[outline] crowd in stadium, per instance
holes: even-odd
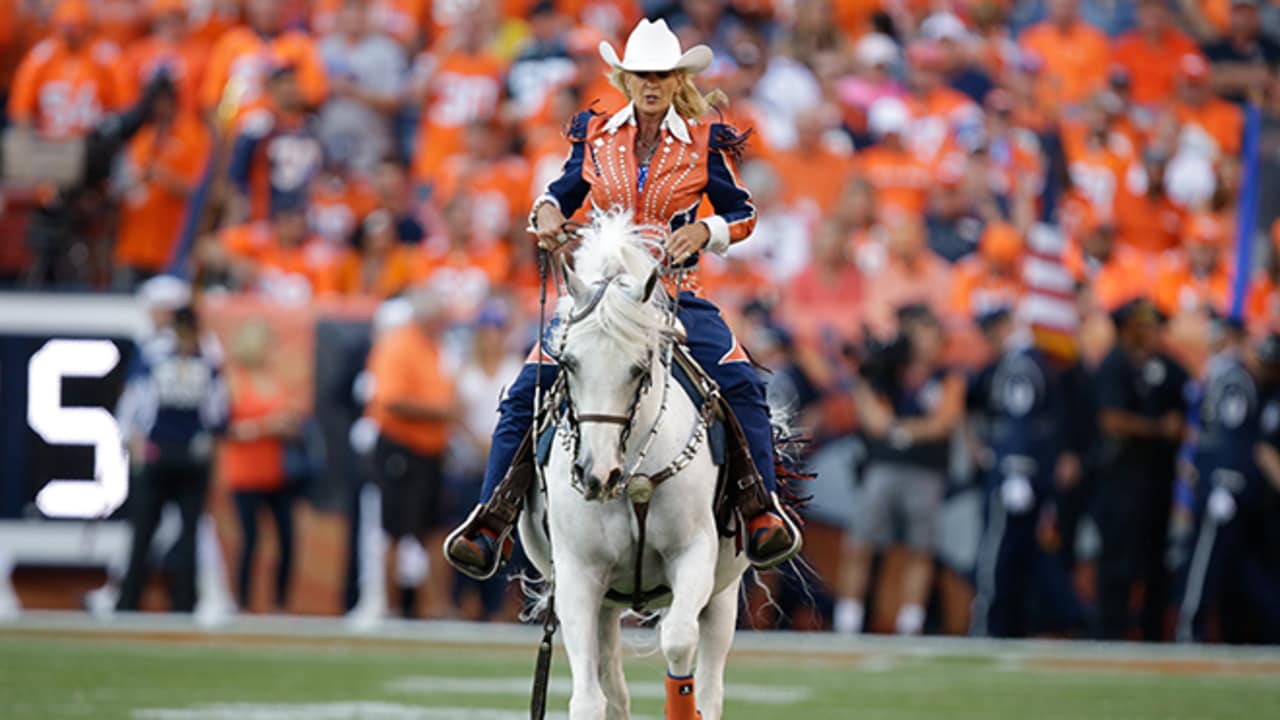
[[[977,562],[975,628],[982,633],[1082,632],[1128,637],[1132,581],[1145,586],[1142,637],[1170,638],[1164,615],[1198,585],[1184,632],[1204,636],[1201,606],[1248,607],[1214,632],[1254,640],[1279,603],[1280,461],[1205,445],[1217,432],[1275,443],[1278,348],[1266,344],[1280,317],[1280,4],[1262,0],[106,0],[0,0],[0,91],[7,99],[2,123],[51,142],[87,139],[89,169],[73,183],[14,182],[5,156],[3,270],[11,287],[133,292],[159,274],[185,278],[199,298],[249,296],[286,308],[359,299],[412,298],[411,308],[380,311],[367,413],[397,447],[366,441],[384,475],[408,476],[440,461],[474,476],[487,452],[493,402],[534,339],[539,275],[526,214],[566,159],[565,128],[581,109],[610,114],[627,104],[600,62],[601,40],[618,46],[640,17],[665,18],[685,46],[708,44],[716,60],[697,82],[724,91],[723,120],[751,134],[739,172],[760,216],[754,235],[724,256],[703,257],[701,288],[731,314],[741,340],[772,373],[770,395],[790,403],[817,446],[856,436],[866,441],[860,499],[832,589],[831,623],[842,632],[863,629],[874,551],[899,541],[909,548],[896,630],[914,634],[925,628],[940,507],[960,457],[1008,514],[1008,537]],[[231,344],[230,460],[223,463],[247,529],[263,502],[289,527],[277,496],[288,470],[279,442],[301,426],[272,380],[252,370],[272,341],[254,326]],[[1101,535],[1095,609],[1067,608],[1061,626],[1024,607],[1027,577],[1077,605],[1068,575],[1078,517],[1092,514]],[[1017,453],[999,449],[1018,415],[996,401],[1001,354],[1026,334],[1048,391],[1034,390],[1037,426]],[[1210,523],[1239,525],[1190,582],[1191,550],[1178,568],[1165,564],[1170,523]],[[1198,436],[1191,428],[1202,406],[1184,388],[1216,385],[1250,387],[1239,419],[1208,411]],[[410,534],[445,521],[401,506],[383,524]],[[1046,457],[1036,470],[999,468],[1003,455]],[[1240,476],[1226,500],[1205,477]],[[414,501],[438,504],[438,488],[421,487]],[[1050,553],[1061,566],[1048,574],[1034,568]],[[1051,523],[1059,553],[1042,542]],[[1202,470],[1194,484],[1182,464]]]

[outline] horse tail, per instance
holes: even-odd
[[[519,583],[520,590],[525,600],[523,608],[518,617],[519,621],[526,623],[540,623],[551,608],[554,586],[554,581],[537,574],[535,570],[531,570],[511,575],[509,579]]]

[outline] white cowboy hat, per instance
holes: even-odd
[[[709,66],[713,58],[712,50],[705,45],[698,45],[682,52],[679,40],[662,19],[652,22],[643,18],[627,39],[624,58],[619,59],[617,52],[608,41],[600,41],[599,48],[601,56],[607,64],[614,68],[632,72],[659,72],[679,70],[694,74],[700,73]]]

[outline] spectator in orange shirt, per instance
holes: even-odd
[[[891,335],[895,328],[895,314],[898,308],[915,304],[927,305],[937,317],[944,317],[947,305],[952,296],[952,274],[950,266],[927,248],[924,227],[916,215],[906,213],[897,213],[885,219],[887,234],[885,267],[867,278],[864,295],[864,316],[871,330],[882,336]]]
[[[281,0],[245,0],[246,25],[235,27],[225,33],[212,48],[201,84],[199,101],[202,111],[212,114],[216,111],[217,125],[224,126],[232,124],[245,112],[263,104],[268,77],[273,69],[285,66],[294,67],[303,103],[313,109],[319,107],[328,94],[328,82],[323,61],[315,44],[309,35],[300,31],[283,29]]]
[[[356,176],[338,162],[331,156],[325,155],[326,167],[311,185],[307,212],[309,225],[314,234],[335,248],[346,248],[356,230],[369,214],[379,207],[379,199],[371,184]]]
[[[458,414],[454,380],[436,341],[444,329],[447,304],[440,294],[422,289],[413,295],[414,320],[376,339],[366,366],[373,382],[372,394],[366,406],[366,415],[377,423],[379,435],[374,453],[377,483],[382,493],[382,528],[387,534],[401,543],[396,552],[399,560],[422,552],[418,539],[439,529],[443,520],[443,460]],[[416,573],[398,561],[402,611],[411,618],[416,604],[416,586],[426,579],[428,572],[420,567]],[[439,542],[428,542],[429,547],[436,548]]]
[[[15,125],[34,128],[50,139],[64,139],[85,136],[96,126],[104,114],[121,108],[126,100],[119,51],[113,44],[92,40],[89,7],[83,0],[60,0],[52,17],[54,33],[33,47],[18,65],[8,101],[8,119]]]
[[[190,196],[203,175],[210,151],[210,139],[204,125],[192,111],[182,111],[173,89],[157,93],[150,120],[128,143],[118,170],[116,188],[122,196],[119,223],[114,251],[114,285],[119,289],[132,290],[138,283],[164,271],[172,256]]]
[[[144,3],[137,0],[95,0],[93,7],[94,26],[99,37],[113,43],[120,48],[125,48],[142,36],[145,31],[146,9]]]
[[[582,102],[574,105],[575,110],[585,106],[607,115],[611,115],[624,107],[628,103],[622,92],[612,85],[605,73],[600,72],[598,51],[599,43],[608,39],[592,27],[578,27],[569,33],[566,40],[567,48],[575,64],[576,72],[574,84],[578,89]],[[544,186],[537,186],[539,195]]]
[[[911,118],[907,105],[897,98],[887,97],[876,101],[871,107],[869,117],[870,130],[879,142],[858,155],[857,168],[876,191],[876,204],[883,206],[893,206],[907,213],[917,214],[923,212],[933,179],[930,171],[906,145],[905,137]]]
[[[269,221],[259,221],[225,228],[215,237],[205,242],[202,251],[202,271],[207,283],[236,289],[253,290],[286,302],[301,302],[309,299],[315,289],[325,287],[339,252],[319,239],[309,238],[306,214],[302,206],[285,205],[274,208]]]
[[[1111,60],[1125,69],[1131,81],[1132,102],[1145,106],[1160,105],[1166,102],[1176,87],[1178,67],[1169,60],[1188,54],[1198,54],[1199,50],[1193,39],[1174,26],[1166,0],[1139,0],[1137,7],[1137,28],[1120,37],[1113,45]]]
[[[1134,147],[1128,136],[1114,129],[1114,116],[1105,106],[1111,100],[1108,94],[1099,93],[1083,106],[1083,115],[1079,121],[1063,123],[1062,142],[1072,185],[1089,203],[1096,214],[1109,218],[1114,217],[1116,196],[1130,168],[1137,160]]]
[[[814,236],[813,259],[790,283],[781,294],[785,309],[781,316],[790,318],[797,337],[803,341],[819,340],[829,334],[841,340],[852,340],[860,334],[858,309],[862,301],[864,282],[861,271],[854,262],[852,251],[843,227],[835,221],[829,220],[819,226]]]
[[[1156,279],[1154,294],[1154,302],[1162,312],[1171,317],[1188,312],[1216,312],[1225,316],[1229,310],[1232,271],[1225,259],[1223,248],[1228,239],[1228,232],[1222,221],[1210,214],[1203,213],[1189,216],[1183,233],[1185,256],[1177,255],[1171,257]]]
[[[289,585],[293,563],[293,491],[286,476],[285,445],[287,439],[298,435],[300,418],[290,406],[287,392],[267,365],[267,356],[273,338],[269,326],[262,319],[251,319],[236,330],[231,349],[234,364],[229,372],[230,416],[226,438],[222,444],[219,465],[224,482],[230,488],[242,531],[242,541],[238,573],[238,600],[241,611],[250,609],[253,560],[258,538],[258,513],[263,504],[271,511],[277,533],[278,555],[271,607],[278,612],[287,610]]]
[[[471,233],[473,249],[483,249],[479,243],[510,238],[514,230],[520,233],[522,242],[526,215],[524,210],[531,181],[528,163],[519,155],[509,152],[511,133],[492,120],[470,123],[464,130],[464,145],[461,152],[447,159],[440,168],[433,189],[436,202],[441,206],[446,205],[459,193],[467,195],[472,215]]]
[[[907,103],[912,118],[905,139],[920,161],[931,168],[935,168],[951,154],[961,151],[960,144],[982,128],[982,110],[966,95],[946,85],[944,73],[948,54],[936,43],[926,41],[913,44],[908,50],[910,96]]]
[[[464,13],[449,35],[434,47],[433,52],[420,56],[412,73],[409,94],[412,101],[422,104],[424,108],[415,140],[412,173],[418,183],[429,184],[437,180],[441,169],[448,158],[463,151],[465,127],[474,123],[487,122],[496,117],[500,105],[505,62],[486,50],[486,34],[480,9],[474,7]]]
[[[1063,264],[1077,281],[1087,286],[1097,308],[1103,312],[1110,312],[1133,299],[1147,295],[1148,276],[1142,258],[1127,247],[1116,245],[1114,222],[1086,209],[1077,236],[1079,240],[1068,245],[1063,255]]]
[[[1276,220],[1271,229],[1271,242],[1269,255],[1266,264],[1252,281],[1246,300],[1244,314],[1250,329],[1275,330],[1280,322],[1280,220]]]
[[[355,248],[346,252],[336,266],[332,290],[343,295],[360,295],[386,299],[399,294],[407,288],[412,278],[413,269],[410,251],[399,242],[393,215],[388,210],[380,209],[369,214],[360,225],[353,240]]]
[[[1212,158],[1231,158],[1239,155],[1243,140],[1244,118],[1240,109],[1234,104],[1218,97],[1213,91],[1211,85],[1211,67],[1199,54],[1187,54],[1179,58],[1180,78],[1176,100],[1172,105],[1172,114],[1180,126],[1180,144],[1192,143],[1203,148],[1205,154]]]
[[[1143,165],[1141,171],[1127,174],[1115,201],[1115,214],[1118,242],[1143,254],[1147,265],[1151,266],[1160,255],[1176,246],[1183,222],[1184,211],[1171,201],[1165,189],[1164,176],[1168,158],[1159,147],[1148,147],[1143,154]]]
[[[833,150],[825,140],[835,123],[834,108],[820,106],[797,111],[794,120],[796,128],[797,142],[793,148],[773,152],[768,160],[782,180],[783,201],[815,219],[829,212],[842,189],[853,165],[853,158],[848,154]],[[822,173],[814,172],[814,167],[822,167]]]
[[[1016,307],[1023,291],[1022,270],[1022,239],[1014,227],[1005,223],[992,223],[985,228],[980,241],[978,255],[964,259],[957,265],[949,311],[959,318],[969,319],[1003,307]]]
[[[1083,101],[1103,84],[1111,51],[1105,35],[1078,17],[1078,0],[1048,0],[1048,18],[1043,22],[1025,30],[1019,38],[1019,44],[1023,51],[1036,53],[1043,61],[1041,80],[1045,92],[1057,105],[1074,105]]]
[[[179,88],[179,102],[184,111],[196,111],[199,83],[205,60],[204,55],[188,42],[187,7],[184,0],[154,0],[150,6],[151,34],[127,47],[124,60],[128,75],[126,91],[130,102],[135,100],[142,87],[160,72],[165,72]]]
[[[415,281],[436,289],[447,297],[450,305],[463,313],[475,311],[493,289],[506,281],[511,268],[511,253],[507,244],[490,239],[472,237],[473,215],[469,197],[464,194],[455,194],[443,209],[441,228],[424,242],[422,255],[415,270]]]

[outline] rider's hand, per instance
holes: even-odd
[[[561,211],[554,203],[545,202],[538,207],[536,217],[535,233],[540,248],[550,251],[556,251],[564,241],[563,225],[566,221]]]
[[[668,256],[673,264],[678,264],[682,263],[695,253],[703,249],[710,240],[710,230],[704,222],[696,222],[681,227],[670,235],[666,244],[666,249]]]

